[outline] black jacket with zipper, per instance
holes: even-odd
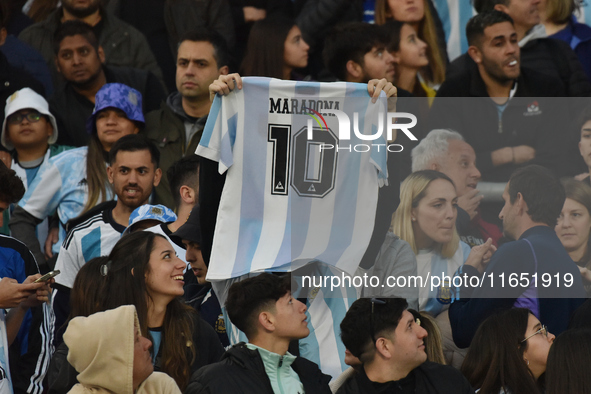
[[[241,342],[227,350],[220,362],[203,367],[193,374],[184,394],[211,393],[256,394],[274,394],[270,381],[266,373],[262,359],[258,351],[249,349],[246,344]],[[291,367],[298,375],[306,393],[323,394],[332,394],[329,386],[330,376],[323,374],[315,363],[297,356]]]
[[[529,69],[522,67],[520,76],[516,80],[517,85],[515,93],[500,116],[498,107],[489,96],[486,86],[475,63],[470,59],[467,75],[451,77],[442,84],[433,103],[429,116],[429,129],[446,128],[458,131],[475,150],[479,169],[482,175],[482,180],[492,182],[506,182],[517,167],[529,164],[539,164],[555,171],[560,175],[565,175],[572,171],[567,156],[567,142],[573,139],[573,131],[565,125],[572,119],[568,112],[568,103],[564,97],[564,89],[559,80]],[[491,152],[506,147],[516,147],[521,145],[526,145],[535,148],[535,159],[520,165],[510,163],[493,167]]]

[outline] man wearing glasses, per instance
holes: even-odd
[[[408,310],[407,301],[401,298],[379,299],[374,298],[370,299],[364,298],[354,302],[340,325],[342,341],[348,350],[361,361],[362,365],[354,376],[345,382],[336,394],[347,394],[387,392],[456,394],[475,393],[470,385],[460,372],[452,367],[427,361],[427,355],[425,351],[426,330],[420,326],[420,319]]]

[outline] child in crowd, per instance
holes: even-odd
[[[10,95],[6,102],[5,113],[5,119],[2,127],[0,139],[2,146],[10,152],[11,160],[9,168],[13,169],[22,180],[26,190],[33,180],[42,164],[50,158],[72,147],[56,144],[58,133],[55,117],[50,113],[47,101],[40,95],[29,88],[24,88]],[[37,237],[41,245],[44,245],[48,232],[47,219],[37,227]],[[8,234],[8,220],[4,220],[2,234]],[[8,219],[9,212],[4,213],[4,219]]]

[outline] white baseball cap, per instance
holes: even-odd
[[[13,144],[6,139],[6,130],[7,118],[11,115],[23,109],[33,109],[44,115],[48,116],[53,127],[53,134],[49,137],[48,142],[50,145],[56,143],[58,136],[58,130],[55,118],[50,112],[47,101],[40,95],[31,89],[29,88],[24,88],[12,94],[6,101],[5,116],[0,137],[0,142],[7,150],[13,150],[14,148]]]

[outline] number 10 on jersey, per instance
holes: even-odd
[[[333,149],[326,150],[320,148],[325,145],[337,146],[338,139],[330,129],[326,130],[314,127],[312,140],[307,138],[307,127],[303,127],[295,133],[292,142],[291,125],[268,124],[268,140],[273,146],[272,172],[271,195],[289,195],[289,184],[296,191],[299,196],[322,198],[334,189],[337,165],[337,150]]]

